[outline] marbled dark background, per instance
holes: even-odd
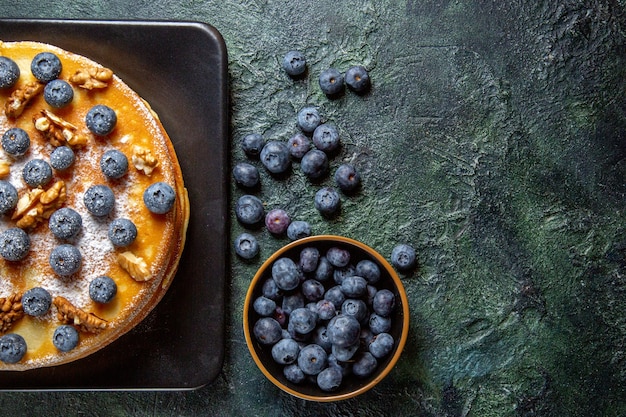
[[[316,233],[336,233],[359,239],[388,256],[396,242],[408,242],[418,250],[420,267],[403,277],[410,301],[412,326],[407,347],[396,368],[379,386],[356,399],[334,404],[313,404],[284,395],[260,374],[246,350],[241,323],[241,309],[248,283],[261,261],[287,241],[256,230],[263,251],[257,261],[245,264],[231,255],[227,310],[226,355],[222,373],[212,384],[193,392],[69,393],[0,393],[0,409],[4,415],[95,416],[286,416],[626,416],[626,120],[626,3],[622,0],[583,1],[391,0],[369,1],[167,1],[1,1],[0,14],[4,17],[200,20],[220,30],[228,48],[231,97],[232,163],[245,159],[238,142],[245,133],[260,132],[266,137],[285,140],[293,133],[295,112],[306,103],[317,105],[326,119],[338,125],[344,145],[330,166],[351,160],[364,176],[362,191],[344,200],[341,216],[330,221],[322,219],[311,204],[315,189],[297,170],[279,181],[262,172],[262,186],[258,194],[269,208],[281,207],[312,224]],[[320,71],[332,65],[342,70],[357,62],[369,67],[373,81],[372,93],[362,97],[351,94],[330,101],[320,91],[315,80]],[[280,70],[280,56],[289,49],[303,50],[310,62],[308,78],[294,82]],[[232,236],[244,230],[233,220]],[[243,193],[232,185],[231,201]]]

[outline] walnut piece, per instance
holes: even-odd
[[[118,253],[117,260],[121,267],[135,280],[141,282],[150,280],[152,277],[150,274],[148,266],[144,259],[135,255],[131,251],[127,251],[119,254]]]
[[[52,300],[57,309],[57,318],[63,323],[77,326],[82,332],[97,333],[107,328],[108,322],[93,314],[85,311],[75,306],[65,298],[61,296],[57,296]]]
[[[150,177],[154,169],[158,166],[159,162],[149,149],[143,148],[136,145],[133,149],[133,154],[131,158],[133,164],[136,169],[145,172],[143,173]]]
[[[106,88],[111,80],[114,73],[110,69],[101,67],[89,67],[91,68],[77,70],[75,74],[70,77],[70,81],[82,88],[89,90]]]
[[[10,173],[10,168],[12,164],[10,160],[0,159],[0,178],[4,178],[8,176]]]
[[[47,140],[54,146],[58,146],[67,145],[73,148],[79,148],[85,146],[87,143],[87,136],[84,135],[78,132],[78,128],[72,124],[55,115],[47,110],[43,110],[37,115],[33,116],[33,122],[36,129],[42,133]]]
[[[50,217],[54,211],[61,207],[67,197],[65,182],[60,180],[55,183],[47,190],[41,188],[37,188],[30,190],[19,198],[13,215],[11,220],[16,220],[17,227],[24,228],[31,228]]]
[[[21,301],[22,295],[21,293],[17,293],[5,298],[0,298],[0,333],[4,333],[9,330],[13,323],[22,318],[24,314]]]
[[[20,88],[13,91],[11,95],[7,100],[5,104],[5,113],[8,118],[14,119],[20,116],[24,109],[33,98],[42,92],[44,88],[43,84],[35,81],[27,84]]]

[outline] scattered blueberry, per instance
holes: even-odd
[[[278,209],[273,209],[268,212],[265,217],[265,225],[269,232],[275,235],[280,235],[285,233],[291,221],[289,216],[285,210],[277,208]]]
[[[282,337],[282,330],[281,326],[275,319],[268,317],[263,317],[257,320],[253,328],[253,333],[258,341],[263,344],[272,345],[279,341]]]
[[[117,116],[114,110],[106,105],[99,104],[92,107],[87,113],[85,121],[88,128],[93,134],[100,136],[106,136],[112,132],[117,122]]]
[[[297,117],[297,125],[302,131],[306,133],[310,133],[314,131],[321,122],[321,118],[318,111],[315,107],[308,106],[303,108],[298,112]]]
[[[102,156],[100,160],[100,167],[102,172],[107,178],[112,179],[118,179],[122,177],[127,173],[128,169],[128,160],[126,156],[121,151],[114,149],[105,152]]]
[[[340,145],[339,134],[335,126],[325,123],[319,125],[313,132],[312,140],[315,146],[320,150],[328,153],[333,151],[337,149]]]
[[[399,244],[393,248],[391,256],[391,262],[393,266],[401,272],[405,272],[411,270],[415,266],[416,262],[416,253],[414,249],[410,246],[406,244]]]
[[[337,69],[333,68],[329,68],[321,72],[319,78],[319,84],[322,92],[329,96],[335,95],[339,93],[343,90],[344,86],[344,76]]]
[[[74,274],[80,269],[82,262],[82,256],[77,247],[69,244],[62,244],[55,247],[51,252],[49,258],[49,263],[56,274],[63,276],[68,276]]]
[[[58,108],[62,108],[70,104],[74,96],[74,90],[68,82],[60,79],[54,79],[45,85],[43,95],[44,99],[51,107]]]
[[[289,258],[283,257],[275,261],[272,266],[272,277],[280,289],[287,291],[294,290],[300,283],[301,272],[295,262]]]
[[[318,281],[313,279],[308,279],[301,283],[301,288],[302,294],[306,300],[311,301],[317,302],[323,297],[325,290],[324,285]]]
[[[340,285],[343,293],[348,297],[360,297],[366,294],[367,286],[367,282],[364,278],[357,276],[349,276],[344,278]]]
[[[285,172],[290,168],[291,164],[289,149],[284,142],[276,141],[273,140],[266,143],[266,144],[261,151],[260,156],[260,160],[267,170],[273,174],[280,174]]]
[[[96,302],[101,303],[108,303],[114,298],[117,293],[117,286],[114,280],[107,276],[98,276],[91,281],[89,285],[89,294],[91,299]]]
[[[291,364],[295,362],[298,356],[300,349],[299,343],[292,339],[282,339],[272,346],[271,353],[273,358],[276,363],[283,365]]]
[[[55,54],[48,52],[41,52],[36,55],[31,62],[31,71],[35,78],[42,82],[46,83],[58,78],[62,70],[62,65],[60,59]]]
[[[283,58],[282,65],[285,71],[289,76],[294,77],[300,75],[304,73],[306,69],[306,58],[302,53],[298,51],[293,50],[286,53]]]
[[[369,343],[368,348],[369,352],[376,358],[378,359],[382,358],[386,356],[392,351],[395,344],[394,338],[388,333],[379,333],[378,335],[374,336],[373,340]]]
[[[321,346],[314,344],[309,344],[300,349],[300,353],[297,360],[298,365],[303,372],[307,375],[318,375],[327,365],[327,358],[328,356],[326,352]]]
[[[352,369],[353,375],[364,378],[372,374],[377,367],[378,363],[375,357],[369,352],[363,352],[359,354],[353,364]]]
[[[375,284],[380,280],[381,274],[379,266],[374,262],[368,259],[363,259],[357,263],[355,271],[356,275],[360,276],[366,279],[369,284]]]
[[[275,311],[276,307],[276,302],[273,300],[264,296],[260,296],[254,299],[253,308],[255,312],[261,316],[266,317],[272,316]]]
[[[331,264],[336,267],[341,268],[345,267],[349,265],[351,259],[351,255],[349,250],[345,248],[337,246],[333,246],[328,249],[326,253],[326,257]]]
[[[78,344],[79,340],[79,334],[77,329],[70,325],[64,324],[57,327],[54,332],[52,341],[54,346],[59,350],[63,352],[68,352],[75,348]]]
[[[339,347],[345,347],[352,346],[359,341],[361,329],[359,322],[352,316],[340,314],[334,317],[328,322],[327,329],[331,343]]]
[[[323,177],[328,172],[329,162],[326,153],[320,150],[316,149],[312,149],[303,156],[301,163],[301,170],[308,178],[313,179],[319,179]]]
[[[313,246],[307,246],[300,251],[299,258],[299,266],[304,273],[307,273],[315,271],[318,265],[320,254],[319,250]]]
[[[291,364],[283,367],[283,374],[287,380],[295,384],[300,384],[306,379],[306,375],[305,375],[297,364]]]
[[[340,386],[342,382],[343,377],[342,372],[339,368],[335,367],[327,367],[318,374],[316,380],[317,384],[322,391],[328,392],[332,392],[337,390]]]
[[[34,188],[45,185],[51,181],[53,174],[51,166],[47,162],[42,159],[32,159],[27,162],[24,167],[22,172],[22,176],[24,180],[29,186]]]
[[[388,289],[380,289],[375,293],[372,304],[372,308],[374,312],[381,316],[385,317],[389,317],[393,311],[395,304],[395,295]]]
[[[3,134],[1,142],[2,147],[9,155],[17,157],[22,155],[26,153],[30,146],[30,137],[26,131],[18,127],[14,127],[9,129]]]
[[[325,187],[316,192],[314,203],[316,209],[323,215],[329,216],[335,214],[339,210],[341,201],[338,192],[334,188],[330,187]]]
[[[35,287],[26,291],[21,298],[22,306],[25,313],[31,316],[40,316],[47,313],[52,303],[52,296],[48,291],[40,287]]]
[[[80,214],[74,210],[68,207],[62,207],[51,214],[49,221],[49,228],[54,236],[60,239],[69,239],[74,237],[78,234],[82,227],[82,218]]]
[[[157,214],[164,214],[170,211],[173,207],[175,202],[176,196],[174,189],[169,184],[162,182],[155,182],[146,189],[143,195],[144,203],[150,212]]]
[[[59,171],[63,171],[69,168],[75,161],[75,153],[70,147],[66,146],[59,146],[53,150],[50,156],[50,164],[54,169]]]
[[[30,239],[25,231],[16,227],[12,227],[0,233],[0,256],[6,260],[11,261],[19,261],[26,257],[30,249]]]
[[[109,225],[108,232],[108,236],[113,245],[117,247],[124,247],[129,245],[134,242],[137,236],[137,228],[131,220],[126,218],[119,218],[112,221]]]
[[[252,133],[247,135],[242,139],[241,144],[243,150],[248,157],[257,158],[260,156],[261,151],[265,145],[265,141],[261,135],[257,133]]]
[[[345,76],[345,82],[350,89],[358,93],[366,91],[370,86],[370,79],[369,74],[365,67],[358,65],[350,68],[346,71]]]
[[[100,217],[107,216],[113,209],[115,201],[114,194],[110,187],[103,185],[93,185],[87,189],[83,197],[83,201],[87,209],[92,215]],[[144,203],[146,198],[144,193]]]
[[[235,213],[238,220],[242,224],[251,226],[257,224],[265,217],[265,213],[262,201],[258,197],[251,195],[243,195],[238,200],[235,207]]]
[[[301,133],[297,133],[288,139],[288,146],[290,153],[293,158],[300,159],[310,150],[311,146],[311,142],[308,137]]]
[[[254,166],[248,163],[240,162],[235,165],[233,169],[233,177],[236,183],[242,186],[247,188],[251,188],[255,187],[259,184],[260,178],[258,169]]]
[[[27,345],[25,339],[20,335],[13,333],[9,333],[0,337],[0,361],[9,364],[13,364],[19,362],[24,356],[27,350]]]
[[[11,59],[7,57],[0,56],[0,89],[10,88],[14,86],[17,82],[19,78],[20,74],[20,70],[17,64]]]
[[[287,235],[289,239],[293,241],[307,237],[311,235],[311,228],[309,223],[305,221],[299,220],[295,220],[290,223],[287,229]]]
[[[340,189],[345,192],[350,192],[355,190],[359,186],[361,181],[360,176],[358,172],[353,165],[347,164],[341,164],[337,169],[334,176],[335,182]]]
[[[244,232],[237,236],[234,242],[234,248],[237,255],[244,259],[251,259],[255,257],[259,252],[259,245],[257,239],[253,235]]]
[[[9,182],[4,180],[0,180],[0,215],[4,215],[14,208],[17,204],[18,198],[18,193],[15,187]]]

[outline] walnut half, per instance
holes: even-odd
[[[33,98],[42,92],[44,88],[43,84],[35,81],[27,84],[20,88],[15,90],[7,100],[5,104],[5,113],[8,118],[14,119],[20,116],[24,109]]]
[[[133,164],[136,169],[143,172],[145,175],[150,176],[159,163],[158,159],[151,153],[149,149],[144,148],[137,146],[133,146],[133,154],[131,158]]]
[[[65,298],[61,296],[57,296],[52,300],[57,309],[57,316],[60,321],[66,324],[77,326],[82,331],[92,333],[97,333],[107,328],[108,322],[91,313],[89,313],[75,306]]]
[[[87,137],[79,132],[77,127],[57,116],[47,110],[43,110],[37,115],[33,116],[33,122],[36,129],[42,133],[47,140],[54,146],[68,145],[73,148],[79,148],[85,146],[87,143]]]
[[[135,255],[131,251],[127,251],[117,255],[117,260],[120,265],[134,280],[139,281],[147,281],[152,278],[147,264],[144,259]]]
[[[0,333],[4,333],[9,330],[13,323],[22,318],[24,314],[21,301],[22,295],[21,293],[17,293],[5,298],[0,298]]]
[[[89,90],[106,88],[111,80],[114,73],[110,69],[102,67],[92,67],[78,70],[70,77],[70,81],[80,87]]]
[[[67,197],[66,188],[64,181],[59,180],[48,189],[35,188],[22,195],[17,202],[16,208],[12,216],[12,220],[16,220],[17,227],[24,228],[31,228],[50,217],[54,211],[60,207],[65,201]]]

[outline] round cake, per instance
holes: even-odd
[[[0,295],[0,370],[24,370],[62,364],[84,357],[104,347],[137,325],[157,304],[168,288],[175,274],[183,250],[189,216],[189,203],[180,167],[172,144],[157,115],[143,99],[107,68],[87,58],[47,44],[32,42],[0,42]]]

